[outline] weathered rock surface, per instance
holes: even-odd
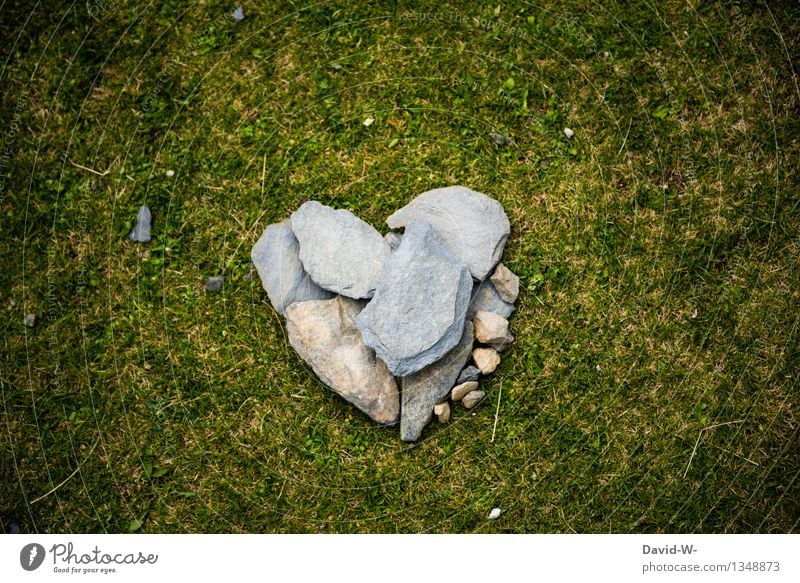
[[[515,309],[513,304],[505,302],[501,297],[490,280],[487,280],[475,285],[473,289],[472,299],[468,311],[468,318],[471,318],[477,311],[485,311],[495,313],[504,318],[508,319]]]
[[[451,394],[451,399],[455,402],[462,400],[466,395],[473,391],[477,389],[478,385],[478,381],[469,381],[458,385],[453,388]]]
[[[130,240],[137,242],[149,242],[151,238],[152,217],[150,209],[146,205],[142,205],[138,210],[136,223],[129,235]]]
[[[445,402],[438,404],[434,406],[434,413],[440,423],[446,423],[450,420],[451,410],[449,403]]]
[[[362,333],[365,344],[374,350],[395,376],[408,376],[436,361],[458,344],[462,335],[472,284],[469,272],[460,260],[447,250],[430,224],[420,220],[409,225],[397,250],[390,256],[373,298],[355,322]],[[429,414],[433,404],[426,409]]]
[[[376,421],[386,424],[396,424],[400,411],[400,401],[396,382],[385,365],[364,343],[354,322],[365,303],[338,296],[328,300],[316,300],[292,303],[285,311],[289,341],[300,356],[307,362],[322,381],[344,398],[352,403]]]
[[[391,251],[394,252],[399,246],[402,240],[402,234],[394,231],[390,231],[383,237],[389,246]]]
[[[503,263],[499,263],[496,268],[490,279],[502,300],[511,304],[515,302],[519,293],[519,277],[506,267]]]
[[[481,390],[475,390],[467,394],[460,402],[468,409],[470,409],[477,405],[485,396],[485,392]]]
[[[473,331],[472,324],[467,322],[460,340],[456,347],[439,360],[415,374],[402,379],[402,412],[400,424],[401,439],[405,441],[416,441],[420,436],[424,427],[431,419],[433,408],[439,402],[446,398],[458,375],[469,357],[473,341]]]
[[[502,207],[499,202],[483,194],[461,186],[453,186],[428,191],[418,196],[407,205],[390,216],[386,221],[390,228],[395,229],[408,226],[414,221],[423,220],[431,223],[448,249],[465,262],[474,278],[483,281],[499,261],[510,232],[510,224]]]
[[[489,374],[494,371],[501,361],[498,352],[492,348],[476,348],[472,354],[474,361],[483,374]]]
[[[300,247],[299,256],[304,268],[314,282],[324,289],[355,299],[372,297],[385,264],[391,252],[388,244],[377,230],[346,210],[336,210],[314,201],[308,201],[291,215],[291,225]]]
[[[269,225],[254,246],[251,253],[251,259],[260,277],[262,284],[275,310],[282,315],[290,304],[302,301],[328,299],[332,297],[332,293],[322,289],[313,282],[305,271],[299,257],[299,245],[292,231],[290,221],[286,220],[280,223]]]
[[[474,326],[475,337],[477,341],[484,344],[497,345],[502,345],[510,343],[513,339],[509,332],[509,324],[507,320],[496,314],[484,311],[479,311],[474,314],[472,321]]]
[[[462,370],[455,384],[461,384],[465,382],[472,381],[478,381],[480,377],[480,369],[475,366],[468,366]]]

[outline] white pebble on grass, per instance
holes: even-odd
[[[574,132],[572,129],[568,128],[564,128],[563,131],[564,135],[569,139],[573,137],[574,136]]]
[[[497,508],[493,508],[490,513],[489,515],[489,519],[491,520],[495,520],[500,517],[501,513],[502,513],[501,509]]]
[[[374,118],[370,117],[367,117],[363,122],[363,124],[366,128],[367,127],[371,126],[374,122],[375,121]]]

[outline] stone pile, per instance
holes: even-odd
[[[252,259],[274,309],[285,318],[290,343],[324,383],[376,421],[390,426],[399,422],[402,440],[416,441],[434,414],[442,424],[451,420],[451,401],[472,409],[486,394],[477,388],[479,376],[493,372],[500,362],[500,354],[514,339],[507,324],[519,291],[519,278],[499,261],[511,228],[507,217],[498,201],[459,185],[425,192],[386,219],[391,231],[385,236],[346,210],[335,210],[312,200],[303,204],[286,221],[268,226],[252,250]]]

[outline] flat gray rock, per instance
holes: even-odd
[[[503,300],[490,280],[486,280],[474,286],[472,297],[468,311],[468,318],[472,318],[477,311],[484,311],[494,313],[506,319],[508,319],[515,309],[514,305]]]
[[[481,390],[476,390],[467,394],[461,401],[465,408],[471,409],[477,405],[485,396],[485,392]]]
[[[395,376],[408,376],[422,369],[443,356],[457,344],[462,336],[472,283],[468,270],[461,260],[448,251],[430,224],[422,221],[409,224],[399,247],[389,258],[373,298],[356,320],[366,345],[374,350]]]
[[[362,302],[338,296],[332,299],[294,302],[285,311],[289,342],[324,383],[376,421],[385,424],[397,423],[400,413],[400,401],[396,382],[383,362],[363,343],[361,335],[355,324],[355,319],[364,306]]]
[[[428,191],[418,196],[407,205],[390,216],[387,220],[388,226],[393,229],[408,226],[412,221],[423,220],[431,223],[448,249],[465,262],[474,278],[483,281],[500,260],[507,239],[510,233],[510,223],[502,207],[499,202],[483,194],[461,186],[452,186]]]
[[[385,264],[391,253],[389,245],[377,230],[346,210],[336,210],[314,201],[308,201],[291,215],[291,225],[300,247],[299,256],[304,268],[314,282],[324,289],[355,299],[372,298]]]
[[[143,205],[138,210],[136,223],[129,235],[130,240],[137,242],[148,242],[151,238],[150,234],[152,222],[152,217],[151,212],[147,206]]]
[[[473,333],[472,324],[467,322],[458,344],[440,360],[416,373],[401,380],[402,392],[402,402],[400,428],[402,441],[416,441],[420,436],[423,429],[431,420],[434,406],[448,396],[460,371],[470,356],[473,342]]]
[[[286,220],[280,223],[269,225],[254,246],[251,253],[251,259],[260,277],[262,284],[275,310],[282,315],[290,304],[299,301],[329,299],[334,295],[322,289],[313,282],[305,271],[299,257],[299,245],[292,231],[290,221]]]
[[[480,377],[481,373],[480,369],[475,366],[468,366],[462,370],[455,384],[460,384],[471,381],[478,381]]]

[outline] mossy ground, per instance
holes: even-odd
[[[247,2],[241,24],[228,17],[235,3],[217,1],[28,3],[12,0],[1,7],[0,126],[3,141],[0,248],[0,522],[31,532],[795,532],[800,518],[800,281],[798,169],[800,12],[794,3],[688,2],[449,3]],[[396,428],[380,427],[325,388],[288,346],[281,324],[249,266],[250,248],[266,225],[284,219],[307,198],[350,210],[383,231],[387,215],[426,189],[460,183],[500,200],[513,225],[504,260],[523,280],[512,330],[517,339],[495,374],[480,383],[488,399],[472,413],[458,408],[450,425],[429,427],[416,445],[403,444]],[[154,239],[143,246],[126,240],[139,204],[154,211]],[[225,275],[221,293],[203,292],[206,278]],[[499,148],[488,135],[494,130],[513,137],[513,144]],[[39,315],[34,329],[22,325],[26,311]],[[498,521],[486,520],[492,506],[505,511]]]

